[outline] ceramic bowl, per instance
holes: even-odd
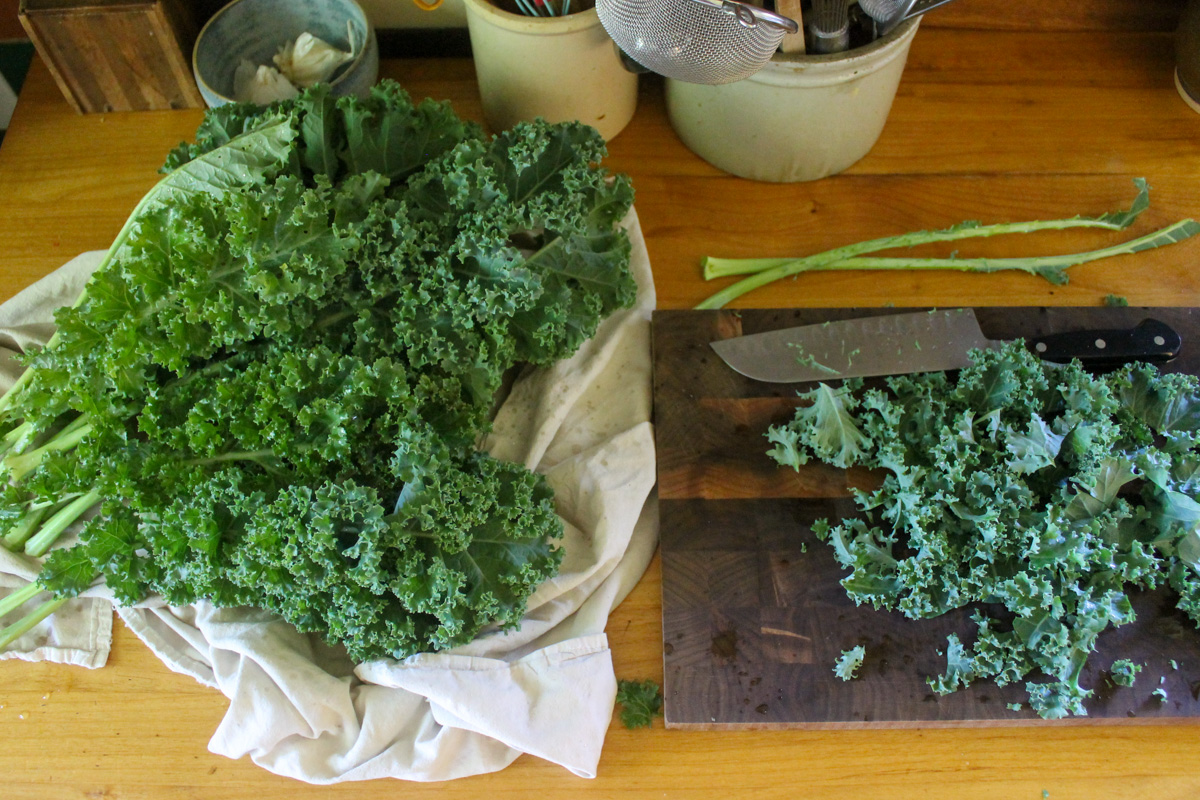
[[[200,93],[211,108],[233,102],[234,73],[244,58],[256,65],[272,65],[272,58],[281,46],[307,32],[344,51],[350,51],[347,24],[352,26],[356,43],[360,43],[357,56],[338,70],[329,84],[334,95],[365,95],[377,81],[379,54],[374,30],[362,8],[353,0],[235,0],[215,13],[200,31],[193,50],[193,70]]]

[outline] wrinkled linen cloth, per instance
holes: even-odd
[[[649,320],[655,297],[649,260],[635,210],[623,222],[633,242],[632,268],[640,286],[636,306],[610,317],[571,359],[520,375],[497,415],[485,448],[496,457],[521,463],[548,476],[565,529],[564,558],[559,574],[535,591],[522,626],[512,631],[492,631],[452,651],[354,665],[343,652],[261,610],[210,606],[169,607],[154,599],[115,611],[167,666],[223,693],[231,704],[209,744],[211,751],[236,759],[245,756],[272,772],[316,784],[383,778],[436,781],[501,770],[524,752],[554,762],[582,777],[594,777],[615,701],[616,683],[604,628],[609,615],[643,575],[657,543]],[[113,603],[102,585],[72,600],[0,657],[103,666],[111,643]],[[88,252],[0,306],[0,386],[6,389],[20,372],[13,353],[50,339],[55,308],[71,304],[104,254]],[[0,595],[35,579],[38,561],[0,548]]]

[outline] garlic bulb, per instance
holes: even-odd
[[[341,51],[310,33],[304,31],[297,39],[282,46],[273,59],[280,72],[296,86],[307,88],[317,83],[327,82],[339,66],[353,59],[353,38],[351,38],[351,52]]]
[[[295,85],[276,68],[264,65],[256,66],[251,61],[242,59],[234,73],[234,99],[240,102],[250,102],[260,105],[264,105],[297,97],[299,92]]]

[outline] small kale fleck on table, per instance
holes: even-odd
[[[628,729],[651,727],[654,717],[662,714],[662,704],[663,700],[660,687],[654,680],[644,680],[640,681],[623,679],[618,681],[618,690],[615,702],[621,707],[620,716],[623,726]]]
[[[1103,631],[1134,620],[1130,592],[1167,585],[1177,593],[1179,610],[1200,624],[1200,383],[1194,375],[1164,374],[1149,365],[1131,365],[1104,376],[1091,375],[1077,364],[1047,366],[1016,341],[999,350],[974,352],[972,365],[956,374],[938,372],[887,378],[882,388],[867,388],[857,379],[808,391],[793,420],[768,431],[771,458],[796,469],[812,460],[878,470],[883,477],[879,487],[855,493],[861,517],[816,523],[814,533],[831,546],[839,564],[849,572],[841,583],[852,600],[921,620],[970,606],[977,629],[972,642],[948,638],[945,673],[927,679],[935,692],[950,693],[984,679],[1002,686],[1024,680],[1031,706],[1046,719],[1083,713],[1092,690],[1079,684],[1083,668]],[[1003,619],[984,610],[1002,605]]]

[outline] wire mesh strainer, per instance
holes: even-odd
[[[795,33],[799,28],[794,20],[736,0],[597,0],[596,7],[601,23],[618,48],[634,61],[649,70],[680,81],[704,84],[725,84],[748,77],[761,69],[776,51],[785,33]]]

